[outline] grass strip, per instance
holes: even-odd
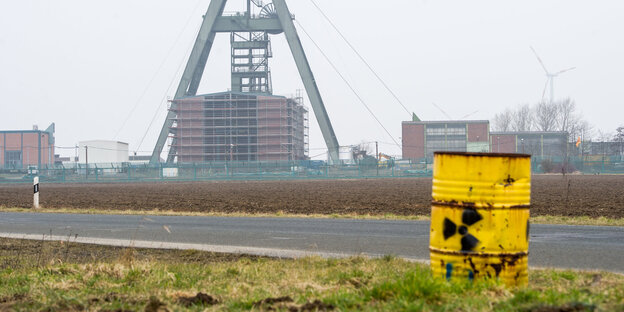
[[[25,311],[37,310],[56,311],[79,310],[102,311],[184,311],[228,311],[251,310],[312,311],[368,311],[372,310],[395,311],[409,310],[414,311],[622,311],[624,307],[624,276],[612,273],[538,269],[530,271],[530,286],[526,288],[507,288],[494,280],[473,282],[444,280],[432,277],[428,266],[403,260],[390,256],[379,259],[357,257],[342,259],[305,258],[291,260],[217,254],[195,251],[151,250],[84,245],[67,242],[48,242],[0,239],[0,311],[8,310]]]
[[[10,208],[0,206],[0,212],[45,213],[91,214],[116,215],[141,215],[164,216],[203,216],[226,217],[251,217],[274,218],[299,218],[340,219],[386,220],[430,220],[430,216],[420,215],[407,216],[394,214],[372,215],[350,214],[292,214],[280,212],[259,214],[243,213],[198,212],[184,212],[169,210],[120,210],[100,209],[90,208],[86,209],[66,208],[41,208],[36,210],[28,208]],[[587,216],[540,216],[531,216],[531,222],[537,224],[585,225],[598,226],[624,226],[624,218],[591,217]]]

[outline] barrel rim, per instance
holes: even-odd
[[[485,210],[490,209],[501,209],[508,210],[506,209],[514,210],[519,209],[517,210],[530,209],[532,204],[523,204],[509,205],[505,205],[505,203],[499,203],[475,202],[462,202],[444,201],[432,199],[431,204],[433,206],[444,206],[454,208],[469,208]],[[499,208],[495,205],[499,205]]]
[[[523,158],[531,158],[531,154],[511,153],[494,153],[472,152],[460,152],[440,151],[436,151],[435,150],[434,155],[447,155],[468,156],[491,157],[500,157]]]
[[[529,250],[524,251],[512,252],[498,252],[488,251],[484,252],[476,251],[478,252],[472,251],[462,251],[448,250],[431,246],[429,246],[430,252],[435,253],[447,255],[458,256],[479,257],[483,258],[500,257],[525,258],[529,256]]]

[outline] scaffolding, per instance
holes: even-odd
[[[269,66],[269,60],[272,56],[271,43],[268,33],[264,32],[251,32],[247,33],[231,32],[231,71],[232,75],[231,82],[231,90],[235,92],[244,92],[272,94],[271,74]]]
[[[308,112],[300,98],[289,98],[245,93],[227,92],[177,100],[174,111],[176,115],[171,130],[175,144],[170,147],[179,163],[197,163],[219,161],[290,161],[308,159]]]

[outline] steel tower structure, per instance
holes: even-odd
[[[284,34],[288,43],[328,149],[330,159],[334,162],[339,162],[339,145],[310,66],[293,22],[293,18],[284,0],[275,0],[265,5],[259,0],[247,0],[247,12],[231,16],[224,16],[223,13],[227,0],[212,0],[205,15],[198,35],[173,100],[196,95],[215,37],[217,33],[230,33],[232,49],[232,91],[271,94],[272,90],[268,60],[272,55],[269,34]],[[150,163],[158,163],[164,146],[172,130],[176,115],[177,103],[173,101],[151,157]],[[174,141],[166,162],[174,162],[176,143]],[[250,13],[252,4],[262,8],[259,16],[254,16]]]

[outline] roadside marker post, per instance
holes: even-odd
[[[34,195],[33,200],[33,207],[34,209],[38,209],[39,207],[39,177],[34,177],[33,182]]]

